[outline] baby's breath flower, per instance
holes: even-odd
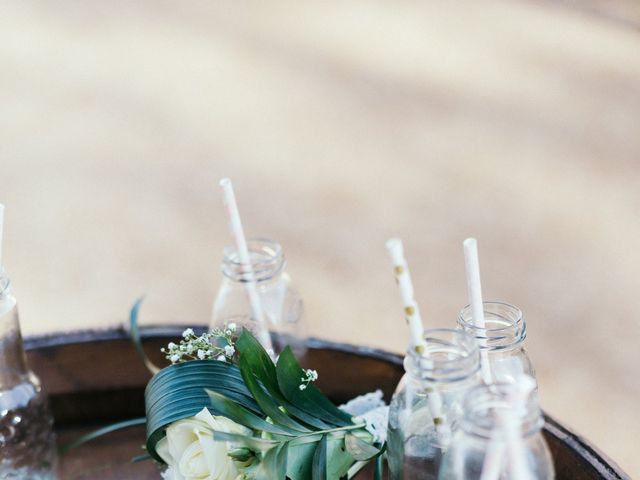
[[[303,377],[301,377],[301,382],[302,382],[299,387],[301,391],[306,389],[308,385],[312,382],[315,382],[318,378],[318,374],[316,370],[308,369],[302,371],[306,375]]]
[[[161,352],[164,353],[166,358],[173,364],[194,360],[209,360],[232,361],[236,351],[234,333],[237,329],[236,324],[230,324],[222,329],[216,328],[209,332],[198,336],[192,328],[188,328],[183,331],[179,345],[173,342],[169,343],[166,348],[161,348]]]
[[[192,337],[190,336],[195,336],[194,332],[192,328],[188,328],[183,332],[182,336],[185,338]]]

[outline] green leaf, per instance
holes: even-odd
[[[70,451],[94,439],[115,431],[134,426],[146,424],[146,418],[136,418],[115,423],[101,428],[84,435],[78,438],[72,442],[63,446],[59,450],[59,454],[63,455]]]
[[[314,414],[301,409],[287,401],[280,389],[275,365],[261,344],[246,328],[241,334],[236,344],[241,357],[241,363],[244,362],[250,367],[250,371],[257,377],[268,392],[278,405],[283,407],[290,416],[295,418],[307,425],[323,430],[343,425],[333,422],[328,422],[324,421]],[[296,371],[294,381],[299,383],[299,377]]]
[[[335,432],[328,435],[327,452],[327,473],[329,479],[333,479],[340,478],[347,474],[349,469],[354,462],[353,458],[346,450],[344,442],[344,432]]]
[[[219,441],[225,441],[240,444],[248,447],[256,451],[266,451],[277,446],[282,443],[280,441],[263,439],[244,435],[224,432],[214,431],[214,440]]]
[[[347,426],[353,424],[350,416],[336,407],[316,386],[311,383],[304,390],[300,390],[301,379],[305,375],[289,346],[280,355],[277,363],[276,370],[278,383],[280,390],[288,402],[303,410],[338,426]]]
[[[147,423],[147,451],[156,460],[162,462],[155,450],[156,443],[164,437],[166,427],[172,423],[193,416],[206,407],[217,415],[223,413],[211,408],[211,401],[204,389],[210,389],[229,398],[237,406],[258,414],[262,413],[244,384],[239,368],[224,362],[205,360],[197,360],[166,367],[155,375],[149,382],[145,391],[145,400]]]
[[[273,433],[290,436],[294,436],[295,432],[281,426],[272,424],[250,412],[217,392],[207,389],[206,391],[210,398],[213,408],[222,415],[227,417],[235,422],[255,430],[260,430]]]
[[[360,461],[369,460],[375,457],[381,453],[381,449],[378,448],[355,435],[348,433],[345,437],[345,446],[348,453],[356,460]]]
[[[262,410],[274,423],[290,429],[305,433],[311,432],[311,430],[298,423],[281,410],[278,405],[262,388],[254,376],[251,365],[245,356],[241,355],[239,362],[242,376],[247,387]]]
[[[263,461],[265,465],[265,469],[268,473],[267,480],[283,479],[284,480],[286,476],[287,466],[287,461],[288,443],[285,442],[267,453]]]
[[[149,360],[143,349],[140,336],[138,322],[139,310],[144,299],[144,297],[140,297],[133,305],[130,312],[129,323],[130,327],[129,334],[135,348],[148,370],[153,374],[159,372],[160,368],[158,367]]]
[[[314,442],[302,443],[298,443],[294,440],[289,442],[287,472],[287,478],[291,480],[309,480],[311,477],[313,458],[317,445],[322,437],[320,434]]]
[[[273,361],[264,348],[260,343],[247,329],[244,329],[236,342],[236,347],[240,354],[240,357],[252,368],[254,373],[270,391],[278,389],[277,375]]]
[[[327,475],[327,435],[323,435],[321,440],[316,448],[313,459],[312,470],[312,480],[328,480]]]
[[[383,464],[383,457],[379,455],[376,459],[374,474],[374,480],[382,480]]]

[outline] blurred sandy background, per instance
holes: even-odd
[[[607,452],[633,476],[640,473],[637,440],[640,436],[639,318],[640,218],[640,8],[636,2],[472,1],[273,2],[187,1],[97,2],[16,0],[0,2],[0,201],[7,205],[4,259],[21,302],[23,329],[27,334],[121,325],[134,298],[147,292],[144,323],[207,323],[222,250],[229,238],[216,180],[225,175],[233,178],[247,233],[280,239],[289,261],[289,270],[305,297],[310,332],[316,336],[402,351],[407,338],[383,241],[393,234],[403,238],[427,324],[453,327],[457,311],[466,301],[461,242],[468,235],[479,237],[485,297],[506,300],[523,307],[529,324],[529,347],[538,371],[545,408]]]

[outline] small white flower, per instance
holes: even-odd
[[[203,360],[206,356],[206,354],[207,352],[201,349],[199,351],[198,349],[197,355],[200,360]]]
[[[233,346],[229,345],[228,345],[224,347],[225,354],[227,357],[231,357],[233,356],[235,352],[235,348]]]
[[[168,344],[168,348],[170,349],[174,349],[178,346],[175,343],[171,342]]]
[[[182,336],[185,338],[189,337],[194,335],[194,332],[192,328],[188,328],[183,332]]]
[[[175,363],[180,360],[181,356],[178,354],[173,354],[170,358],[171,362],[174,363]]]
[[[226,357],[223,355],[221,355],[217,357],[217,360],[220,361],[224,362],[226,361]]]
[[[236,323],[231,323],[228,325],[228,329],[232,332],[235,332],[237,328],[237,327]]]
[[[299,384],[299,388],[302,392],[303,391],[307,388],[307,385],[305,384],[301,384],[300,386]]]

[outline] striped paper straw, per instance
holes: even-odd
[[[404,252],[402,241],[397,238],[391,238],[385,243],[393,264],[394,273],[399,289],[403,305],[405,317],[410,329],[410,345],[413,350],[428,361],[429,355],[424,338],[424,329],[419,309],[414,297],[414,290]],[[448,439],[451,433],[450,429],[442,410],[442,399],[439,393],[435,389],[427,397],[428,405],[437,432],[443,439]]]

